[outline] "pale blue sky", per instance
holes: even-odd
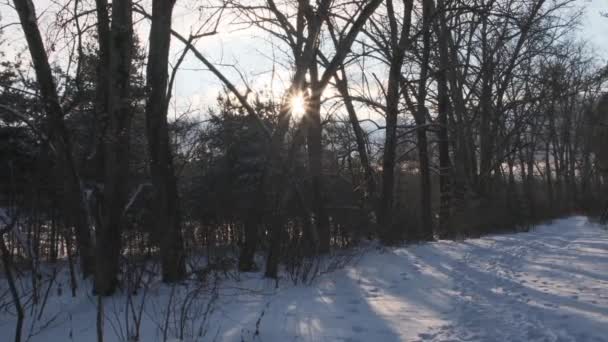
[[[586,7],[586,11],[582,26],[581,34],[583,38],[590,40],[597,49],[598,53],[604,61],[608,61],[608,18],[600,16],[600,13],[608,13],[608,0],[580,0]]]
[[[204,53],[228,63],[237,62],[248,74],[248,81],[257,86],[268,86],[271,78],[270,74],[271,64],[268,57],[272,55],[272,49],[259,37],[259,33],[243,32],[238,32],[231,34],[212,37],[199,44]],[[600,63],[608,63],[608,18],[602,16],[601,13],[608,13],[608,0],[578,0],[572,10],[579,10],[581,5],[585,7],[584,15],[581,19],[580,31],[573,33],[588,41],[596,54]],[[176,86],[175,91],[182,106],[206,106],[212,103],[222,85],[219,81],[207,72],[193,72],[189,70],[182,70]],[[187,69],[200,68],[201,63],[192,57],[185,64]],[[237,84],[240,77],[229,68],[223,68]],[[288,82],[288,74],[282,74],[284,80],[275,81],[277,89],[281,88],[282,81]],[[179,32],[188,32],[187,20],[178,23],[185,27]],[[174,42],[174,48],[182,48],[180,44]],[[176,15],[180,15],[176,8]],[[186,13],[182,14],[187,17]]]
[[[243,32],[224,34],[210,38],[198,44],[202,51],[213,58],[229,63],[237,63],[243,70],[247,70],[248,81],[257,86],[269,86],[271,78],[271,64],[269,59],[273,52],[271,47],[259,38],[259,33]],[[180,71],[180,76],[175,89],[178,98],[182,99],[181,106],[206,106],[212,103],[222,85],[222,84],[206,71],[193,71],[189,69],[200,68],[202,64],[192,57],[184,65],[186,70]],[[578,0],[577,6],[585,6],[585,11],[578,34],[584,39],[589,41],[591,47],[596,53],[601,63],[608,63],[608,18],[604,17],[599,13],[608,13],[608,0]],[[177,21],[180,32],[188,32],[188,20]],[[229,68],[223,68],[237,84],[240,77]],[[275,85],[279,90],[283,81],[287,82],[288,74],[278,75],[284,79],[275,81]],[[179,17],[188,17],[187,8],[182,8],[182,15],[178,7],[175,14]],[[174,42],[174,48],[181,49],[181,44]],[[179,26],[183,26],[180,30]]]
[[[243,70],[248,82],[257,88],[270,86],[272,71],[271,57],[282,57],[260,34],[250,30],[233,32],[227,32],[228,27],[220,27],[221,34],[205,38],[195,45],[214,62],[226,64],[234,64]],[[177,102],[176,114],[186,108],[199,109],[212,105],[222,85],[212,74],[203,69],[199,61],[190,55],[186,60],[178,74],[174,98]],[[602,63],[608,63],[608,18],[602,17],[600,13],[608,13],[608,0],[578,0],[577,6],[585,6],[586,10],[578,34],[584,39],[588,40]],[[201,0],[178,0],[174,14],[174,29],[187,36],[193,26],[205,21],[194,9]],[[16,51],[23,51],[25,43],[16,25],[5,30],[5,41],[0,48],[7,53],[7,58],[13,58]],[[40,14],[47,9],[41,19],[43,27],[54,19],[54,10],[50,0],[34,0]],[[289,75],[287,71],[276,68],[274,75],[274,88],[280,90],[288,81]],[[17,17],[12,9],[0,3],[0,12],[3,24],[16,21]],[[235,72],[233,67],[224,65],[219,67],[236,83],[241,84],[239,75]],[[144,43],[147,39],[149,26],[144,21],[138,25],[137,30]],[[172,43],[173,59],[175,61],[183,45],[174,40]],[[50,58],[56,61],[61,61],[61,51],[50,53]]]

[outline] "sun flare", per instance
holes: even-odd
[[[300,118],[304,116],[306,112],[306,101],[304,95],[301,93],[297,93],[299,94],[294,94],[291,99],[291,111],[294,118]]]

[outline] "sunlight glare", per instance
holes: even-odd
[[[306,102],[303,93],[293,94],[291,101],[291,111],[294,118],[300,118],[304,116],[306,112]]]

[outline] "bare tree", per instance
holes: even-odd
[[[163,280],[169,282],[180,280],[185,276],[185,260],[181,231],[181,223],[176,179],[167,123],[167,114],[169,94],[171,90],[167,89],[168,77],[168,62],[171,33],[171,18],[175,1],[169,0],[154,0],[152,4],[152,14],[147,71],[147,86],[148,94],[146,108],[146,119],[148,146],[150,157],[150,167],[155,193],[155,210],[157,214],[156,229],[161,239],[161,253]]]
[[[27,0],[15,0],[14,4],[19,16],[22,28],[26,38],[40,89],[41,98],[49,126],[47,135],[58,160],[60,172],[64,175],[65,199],[64,213],[66,217],[71,219],[71,223],[75,226],[76,236],[80,253],[82,273],[85,277],[93,273],[94,266],[93,249],[90,230],[81,187],[81,181],[73,158],[71,139],[64,122],[64,113],[61,107],[51,69],[37,22],[36,12],[33,3]]]
[[[106,87],[107,103],[105,107],[108,112],[108,125],[104,137],[104,161],[105,167],[103,213],[101,225],[97,230],[95,291],[102,295],[109,295],[114,292],[118,284],[119,260],[121,253],[123,227],[125,223],[124,217],[127,198],[129,163],[128,149],[130,138],[130,128],[132,113],[130,94],[130,79],[133,42],[132,2],[128,0],[117,0],[112,2],[111,28],[104,28],[98,32],[100,45],[110,42],[109,47],[109,72],[104,83],[96,85],[100,87]],[[100,7],[105,6],[105,0],[98,0],[97,5],[97,11],[103,13],[107,11]],[[98,25],[104,25],[105,18]],[[103,31],[110,36],[103,37]],[[98,63],[105,63],[102,59]]]
[[[390,44],[380,46],[389,62],[388,80],[386,94],[386,128],[382,169],[382,192],[379,213],[379,224],[384,233],[384,240],[388,242],[394,241],[397,237],[394,231],[398,229],[393,221],[394,191],[395,178],[394,174],[396,165],[397,127],[401,94],[401,73],[406,51],[412,42],[411,28],[413,4],[413,0],[403,1],[403,12],[400,18],[395,12],[392,0],[388,0],[386,4],[389,24],[388,29],[388,40],[380,39],[376,42],[388,41]],[[403,21],[399,30],[398,24],[399,20]]]

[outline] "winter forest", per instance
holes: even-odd
[[[0,341],[271,341],[608,341],[608,95],[608,2],[571,0],[0,0],[0,308]]]

